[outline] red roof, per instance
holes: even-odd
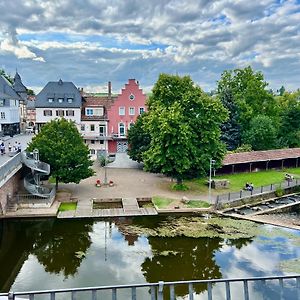
[[[227,154],[224,159],[223,162],[223,166],[227,165],[231,165],[245,163],[256,162],[267,161],[276,160],[280,160],[300,157],[300,148],[289,148],[287,149],[268,150],[266,151],[255,151],[249,152],[235,153]]]

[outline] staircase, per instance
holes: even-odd
[[[50,174],[50,165],[46,163],[39,161],[39,154],[37,149],[32,152],[22,152],[22,163],[26,165],[27,167],[31,169],[31,172],[25,176],[24,181],[24,186],[27,191],[31,194],[43,198],[49,198],[52,191],[52,189],[48,187],[42,186],[40,180],[41,177]]]

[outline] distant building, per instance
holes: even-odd
[[[26,105],[26,127],[31,127],[35,128],[36,126],[36,117],[35,100],[35,96],[29,96]]]
[[[128,148],[127,136],[127,132],[130,127],[134,124],[136,120],[139,115],[146,111],[146,96],[140,88],[139,86],[139,82],[134,79],[129,79],[128,83],[124,85],[126,86],[121,90],[121,94],[119,94],[113,104],[108,110],[108,115],[109,125],[108,132],[112,139],[113,140],[109,140],[108,147],[108,152],[111,153],[122,152],[126,152]]]
[[[0,76],[0,130],[2,134],[7,135],[12,135],[16,134],[20,132],[20,119],[19,102],[21,98],[13,88],[11,84],[2,76]]]
[[[116,97],[112,97],[111,92],[111,84],[109,81],[108,88],[109,91],[107,96],[83,96],[81,122],[79,130],[85,142],[89,147],[91,156],[95,159],[101,155],[105,155],[108,151],[108,142],[111,138],[108,133],[108,121],[109,123],[107,112],[110,107],[114,104]]]
[[[108,83],[108,95],[98,96],[85,95],[82,89],[79,91],[72,82],[64,82],[60,80],[57,82],[49,82],[36,97],[35,108],[36,119],[35,124],[39,131],[42,125],[56,118],[63,118],[74,121],[85,142],[89,148],[91,157],[95,159],[101,155],[108,154],[114,154],[118,152],[126,152],[128,148],[127,135],[128,130],[134,123],[139,115],[143,113],[146,109],[146,96],[139,87],[139,82],[131,78],[118,95],[113,96],[111,90],[111,82]],[[29,115],[29,106],[26,111]]]
[[[25,131],[26,125],[26,111],[27,93],[27,89],[22,82],[21,77],[17,71],[14,78],[13,87],[13,88],[17,93],[20,97],[19,103],[20,117],[20,129],[23,133]]]
[[[46,85],[36,97],[35,105],[36,113],[36,122],[37,130],[39,131],[42,125],[54,119],[59,118],[63,118],[74,121],[77,126],[79,126],[81,121],[81,112],[82,98],[80,92],[72,82],[63,82],[61,79],[57,82],[48,82]]]

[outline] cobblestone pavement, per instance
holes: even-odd
[[[6,154],[2,155],[0,155],[0,166],[1,166],[7,162],[11,157],[8,155],[8,151],[7,147],[9,142],[12,146],[16,143],[15,142],[19,143],[20,141],[21,145],[21,149],[24,150],[27,146],[27,145],[32,139],[33,135],[31,134],[18,134],[20,135],[16,135],[13,137],[12,138],[8,136],[0,137],[0,139],[4,142],[6,149]]]

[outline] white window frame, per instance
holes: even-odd
[[[106,125],[99,125],[99,135],[102,136],[106,136]],[[101,132],[100,128],[103,128],[103,132]]]
[[[130,116],[134,116],[135,114],[135,107],[129,107],[129,114]]]
[[[73,98],[67,98],[67,102],[69,103],[73,103]]]
[[[81,131],[85,131],[85,124],[81,124]]]
[[[118,125],[119,135],[121,137],[125,137],[126,135],[126,127],[124,123],[122,122],[121,121]],[[124,132],[122,135],[121,132],[121,128],[122,126]]]
[[[58,99],[58,103],[63,103],[64,102],[64,98],[60,97]]]
[[[43,110],[43,115],[47,117],[49,117],[53,115],[52,110],[46,109],[47,110]]]
[[[145,112],[145,107],[139,107],[139,115],[140,115]],[[141,110],[142,110],[142,111],[141,112]]]
[[[63,110],[56,110],[56,116],[59,117],[64,117],[65,115],[65,111]]]
[[[66,110],[66,116],[74,116],[75,115],[74,110]]]
[[[95,124],[91,124],[90,126],[90,130],[91,132],[95,132]],[[93,128],[93,129],[92,130],[92,128]]]
[[[93,116],[94,114],[94,112],[92,108],[86,108],[86,116]]]
[[[123,106],[119,107],[119,116],[125,116],[125,108],[126,107]]]
[[[53,103],[54,102],[54,98],[49,97],[48,100],[49,103]]]

